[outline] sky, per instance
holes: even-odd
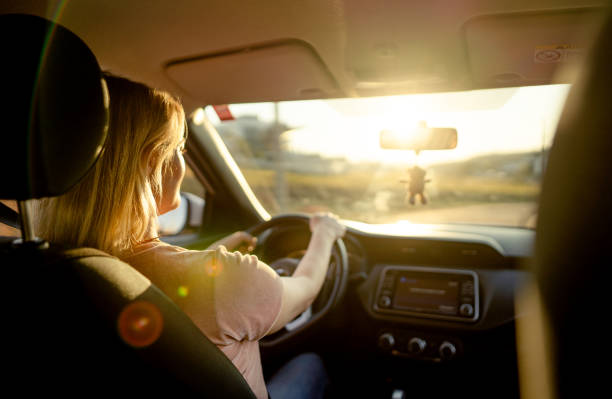
[[[290,151],[316,153],[328,157],[343,157],[356,162],[367,161],[403,163],[417,159],[419,164],[425,165],[464,159],[483,154],[539,150],[550,145],[569,88],[568,84],[515,88],[509,88],[450,93],[364,98],[283,102],[279,104],[279,114],[281,122],[294,128],[282,135]],[[416,159],[412,151],[384,150],[379,147],[379,132],[384,129],[399,131],[408,131],[418,125],[419,121],[425,121],[429,127],[455,127],[458,132],[458,147],[452,150],[422,151]],[[273,103],[232,104],[229,108],[235,117],[246,115],[257,115],[261,121],[271,122],[275,119]],[[222,123],[209,106],[205,113],[215,125]]]

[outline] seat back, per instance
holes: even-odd
[[[3,305],[3,390],[28,397],[37,396],[147,396],[254,398],[253,393],[240,373],[227,358],[172,301],[131,266],[98,250],[87,248],[65,248],[39,241],[17,241],[3,237],[0,241],[0,260],[3,287],[0,296]],[[0,198],[22,200],[62,194],[79,181],[96,161],[106,137],[107,105],[108,100],[98,64],[90,50],[76,35],[64,28],[38,17],[23,15],[0,15],[0,49],[3,55],[1,79],[12,83],[7,97],[13,92],[15,102],[3,116],[11,122],[3,126],[2,138],[8,137],[10,146],[4,146],[0,160],[3,170],[16,170],[15,175],[2,177]]]
[[[6,272],[3,277],[5,284],[0,297],[5,305],[2,339],[9,351],[3,351],[5,389],[12,387],[25,396],[59,393],[66,396],[117,395],[156,395],[244,398],[254,397],[238,371],[177,306],[143,276],[125,263],[98,250],[87,248],[65,250],[52,246],[44,251],[13,247],[5,242],[0,248],[0,258]]]
[[[561,117],[551,151],[543,184],[538,219],[533,266],[542,303],[545,338],[542,346],[549,348],[548,358],[534,360],[524,371],[532,374],[546,365],[550,367],[550,397],[592,397],[608,390],[608,369],[607,365],[609,330],[607,323],[609,316],[610,269],[612,262],[612,164],[610,153],[612,146],[612,75],[609,70],[612,59],[612,19],[608,18],[592,49],[581,78],[572,86]],[[532,335],[536,333],[535,324],[529,327]]]

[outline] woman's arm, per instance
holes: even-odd
[[[207,249],[214,250],[223,245],[229,252],[237,250],[241,252],[251,252],[255,247],[257,242],[257,238],[252,236],[248,233],[242,231],[238,231],[217,241],[210,245]]]
[[[278,331],[311,305],[321,288],[329,265],[332,247],[336,239],[344,235],[345,227],[338,220],[336,216],[329,214],[316,214],[310,218],[310,227],[312,234],[307,250],[292,276],[281,278],[283,289],[281,307],[279,315],[268,334]]]

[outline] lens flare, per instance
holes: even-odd
[[[145,301],[137,301],[129,304],[123,309],[118,318],[118,331],[120,336],[124,342],[131,346],[139,348],[145,347],[154,343],[161,335],[163,328],[163,317],[159,309],[154,305]]]
[[[188,296],[189,292],[189,291],[188,287],[184,286],[179,286],[177,292],[179,296],[179,297],[184,298]]]
[[[209,277],[215,277],[217,276],[221,273],[222,269],[222,264],[218,261],[216,256],[212,257],[206,261],[205,266],[205,271]]]

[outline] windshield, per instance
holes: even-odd
[[[225,105],[205,108],[204,113],[215,127],[259,200],[269,213],[330,211],[345,219],[369,223],[394,223],[400,221],[420,223],[463,223],[531,227],[535,225],[540,182],[561,109],[568,91],[567,84],[437,94]],[[380,144],[380,131],[411,131],[420,126],[455,128],[457,132],[456,148],[441,150],[383,149]]]

